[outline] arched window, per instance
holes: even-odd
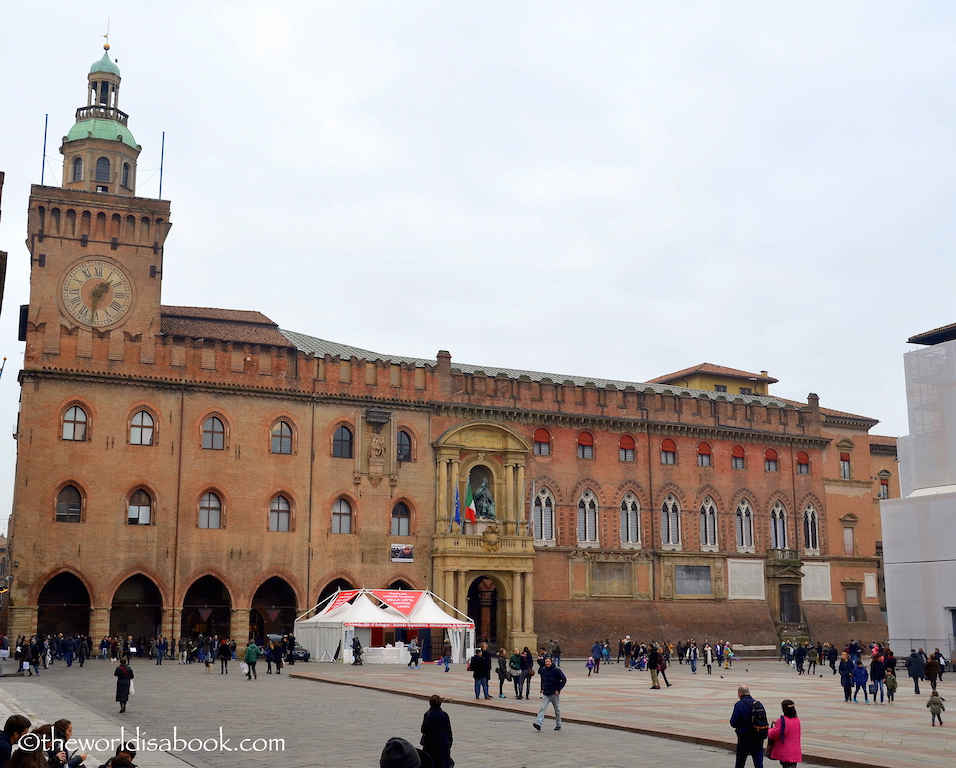
[[[673,494],[668,494],[663,501],[661,509],[661,537],[663,545],[679,545],[681,542],[680,519],[680,506],[678,501]]]
[[[551,435],[547,429],[541,428],[534,431],[533,442],[533,454],[538,455],[546,456],[551,454]]]
[[[288,499],[282,494],[274,496],[270,503],[269,530],[277,532],[288,532],[290,528],[291,507]]]
[[[747,500],[743,498],[737,506],[736,515],[736,538],[738,550],[749,550],[753,548],[753,511],[751,506]]]
[[[62,439],[69,441],[85,441],[87,433],[87,425],[88,419],[86,411],[81,406],[72,406],[66,412],[63,419],[62,430]]]
[[[397,435],[396,446],[397,461],[405,463],[412,461],[412,438],[408,431],[404,430],[399,430]]]
[[[700,508],[700,521],[701,547],[716,547],[718,543],[716,514],[717,514],[716,504],[711,497],[707,496],[703,501]]]
[[[783,549],[787,547],[786,512],[782,502],[776,501],[773,506],[771,512],[771,549]]]
[[[154,420],[151,414],[144,410],[136,412],[131,420],[130,425],[130,436],[129,440],[131,445],[144,445],[149,446],[153,445],[154,427]]]
[[[706,443],[699,443],[697,450],[697,462],[699,466],[712,466],[712,450],[710,445]]]
[[[806,475],[810,474],[810,460],[809,456],[806,452],[800,451],[797,455],[797,474],[802,475]]]
[[[293,442],[293,431],[291,427],[285,420],[277,422],[272,428],[271,433],[271,452],[274,454],[291,454]]]
[[[403,502],[399,502],[392,508],[391,523],[391,536],[410,536],[410,511],[408,506]]]
[[[333,504],[332,517],[332,533],[339,534],[348,534],[352,533],[352,508],[348,501],[340,498]]]
[[[732,469],[745,469],[745,452],[742,446],[738,445],[734,445],[731,452],[732,465]]]
[[[201,497],[199,511],[199,528],[217,529],[222,527],[222,503],[220,498],[215,492],[208,492]]]
[[[628,490],[623,497],[620,508],[620,519],[621,543],[625,545],[639,543],[641,539],[640,534],[640,505],[636,495],[632,492]]]
[[[133,525],[149,525],[151,521],[151,516],[152,500],[149,493],[143,489],[139,489],[133,493],[130,497],[128,505],[128,524]]]
[[[620,461],[627,462],[633,462],[635,459],[635,441],[633,437],[629,435],[625,435],[620,438],[619,445],[619,455]]]
[[[55,508],[55,522],[79,523],[81,518],[82,498],[80,493],[76,487],[72,485],[67,485],[58,493]]]
[[[809,552],[819,552],[819,542],[818,515],[813,504],[808,504],[805,509],[803,515],[804,543],[805,549]]]
[[[579,459],[591,459],[594,455],[594,438],[589,432],[583,432],[578,435],[577,446],[577,454]]]
[[[353,458],[353,432],[346,426],[342,425],[336,429],[333,439],[333,448],[332,453],[333,457],[342,458]]]
[[[96,181],[109,182],[110,178],[110,162],[108,158],[104,157],[99,157],[96,162],[96,172],[95,177]]]
[[[773,449],[767,449],[765,453],[765,471],[770,472],[777,472],[779,465],[777,452]]]
[[[669,464],[676,464],[676,455],[677,449],[675,441],[671,439],[664,439],[661,444],[661,463],[666,465]]]
[[[211,415],[204,423],[202,433],[202,448],[209,450],[224,450],[225,427],[223,421],[217,417]]]
[[[579,544],[596,544],[598,540],[597,525],[597,507],[596,498],[591,490],[585,490],[580,497],[578,505],[577,530]]]
[[[130,188],[130,174],[131,168],[129,163],[124,163],[122,170],[122,186],[126,188]]]
[[[73,160],[72,167],[72,182],[81,182],[83,179],[83,162],[81,158],[78,157]]]
[[[555,506],[553,497],[547,488],[543,488],[536,494],[533,505],[533,534],[536,541],[553,543],[555,539],[554,510]]]

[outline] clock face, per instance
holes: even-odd
[[[63,282],[62,291],[63,304],[67,312],[80,323],[90,326],[99,327],[112,325],[122,319],[131,307],[132,295],[129,278],[121,269],[109,262],[98,260],[90,260],[77,265],[68,273]]]

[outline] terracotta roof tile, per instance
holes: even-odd
[[[869,437],[871,445],[877,444],[878,445],[884,445],[897,446],[898,437],[878,435],[870,435]]]
[[[689,375],[696,374],[703,374],[723,376],[742,379],[764,381],[768,383],[775,383],[779,381],[772,377],[755,373],[712,364],[706,362],[667,375],[651,379],[649,383],[668,383],[678,379],[685,378]]]
[[[279,332],[277,324],[261,313],[254,311],[172,306],[162,306],[161,311],[161,333],[166,336],[175,336],[231,343],[285,347],[294,346]]]

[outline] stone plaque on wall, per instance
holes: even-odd
[[[694,596],[710,596],[712,593],[711,570],[710,566],[684,565],[675,565],[674,590],[675,595]]]
[[[591,562],[591,596],[611,596],[630,597],[634,593],[631,562],[598,562]]]
[[[874,571],[869,573],[864,573],[864,598],[877,598],[877,575]]]
[[[802,601],[831,601],[830,567],[829,563],[805,563],[802,566],[803,577],[801,587]]]
[[[737,560],[729,559],[728,564],[729,580],[729,600],[766,600],[765,588],[764,567],[763,561],[745,560]]]

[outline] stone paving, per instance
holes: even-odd
[[[229,675],[206,675],[203,666],[134,661],[137,689],[124,716],[117,713],[111,664],[91,659],[83,669],[58,662],[38,678],[0,677],[0,717],[19,710],[38,721],[67,717],[75,722],[75,737],[119,737],[121,727],[153,739],[190,739],[218,739],[220,727],[234,750],[242,739],[284,739],[284,751],[261,752],[172,750],[172,754],[144,751],[135,760],[141,768],[191,765],[200,768],[238,768],[268,765],[297,766],[376,765],[384,741],[397,734],[417,744],[426,697],[436,692],[445,697],[455,733],[453,756],[458,766],[499,766],[503,768],[657,766],[664,764],[704,768],[732,764],[733,734],[727,723],[739,683],[746,682],[774,716],[783,697],[795,700],[804,729],[805,765],[951,767],[956,759],[956,727],[944,713],[945,727],[930,728],[925,695],[915,696],[908,681],[903,681],[895,705],[845,704],[837,679],[826,669],[822,677],[800,676],[777,661],[738,662],[736,669],[692,676],[685,665],[668,670],[673,687],[650,691],[648,673],[628,672],[613,664],[589,678],[581,660],[563,662],[570,683],[562,696],[563,730],[555,734],[550,718],[540,734],[530,728],[539,700],[516,700],[509,684],[504,689],[509,698],[475,702],[471,677],[459,664],[449,673],[430,663],[417,670],[391,666],[352,667],[340,664],[296,664],[280,676],[265,674],[262,662],[258,681],[246,681],[233,662]],[[87,763],[92,768],[102,763],[108,753],[94,750]],[[949,676],[940,687],[945,698]]]

